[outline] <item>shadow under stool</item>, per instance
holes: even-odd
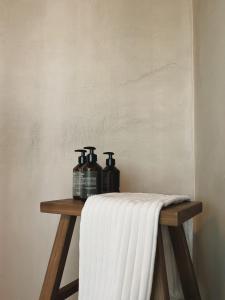
[[[168,226],[170,236],[172,244],[177,267],[185,300],[201,300],[199,289],[184,231],[183,223],[202,212],[202,202],[184,202],[180,204],[174,204],[162,209],[160,214],[155,265],[152,290],[150,300],[170,300],[169,293],[164,252],[161,229],[161,225]],[[63,287],[60,287],[61,281],[74,228],[77,216],[80,216],[84,203],[80,201],[71,199],[60,200],[41,202],[40,207],[41,212],[61,215],[57,231],[51,253],[39,300],[64,300],[79,291],[79,280],[77,279]]]

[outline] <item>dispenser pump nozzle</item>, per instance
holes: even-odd
[[[109,156],[106,160],[106,165],[112,167],[110,166],[115,166],[115,159],[113,157],[114,153],[112,152],[105,152],[102,154],[109,155]]]
[[[80,165],[81,163],[83,165],[86,161],[86,155],[85,157],[86,150],[82,149],[78,149],[73,151],[78,152],[82,154],[78,157],[78,161]]]
[[[88,162],[93,163],[93,162],[97,162],[97,156],[94,152],[95,149],[96,151],[96,148],[91,146],[88,146],[83,148],[86,149],[90,151],[88,155],[87,156]]]

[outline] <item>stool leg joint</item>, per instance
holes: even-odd
[[[161,225],[160,224],[158,229],[157,246],[155,262],[155,265],[153,279],[152,291],[150,300],[169,300],[169,292],[167,276],[165,260],[163,242],[161,229]]]
[[[38,300],[55,300],[59,291],[59,290],[68,252],[76,220],[76,216],[61,215],[56,235],[48,265],[40,296]]]
[[[174,252],[175,259],[179,275],[180,275],[181,283],[185,300],[201,300],[201,298],[197,281],[193,265],[188,246],[184,230],[183,225],[175,227],[169,227],[169,232]]]

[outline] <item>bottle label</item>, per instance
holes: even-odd
[[[81,192],[81,198],[85,199],[92,195],[98,194],[98,185],[97,187],[98,181],[97,183],[98,174],[96,171],[92,171],[88,170],[84,172],[83,173],[83,188]]]
[[[79,197],[80,196],[81,188],[80,176],[80,172],[76,171],[74,172],[73,173],[73,197],[77,197],[77,196]]]
[[[73,171],[73,196],[78,197],[76,196],[80,197],[82,193],[82,191],[84,184],[84,175],[83,173],[79,171],[75,171],[74,173]]]

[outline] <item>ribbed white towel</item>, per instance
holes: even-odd
[[[161,208],[170,204],[179,202],[190,199],[186,196],[166,195],[158,194],[136,193],[113,193],[111,194],[96,195],[88,198],[82,211],[80,230],[80,256],[79,279],[79,300],[149,300],[151,295],[156,247],[159,215]]]

